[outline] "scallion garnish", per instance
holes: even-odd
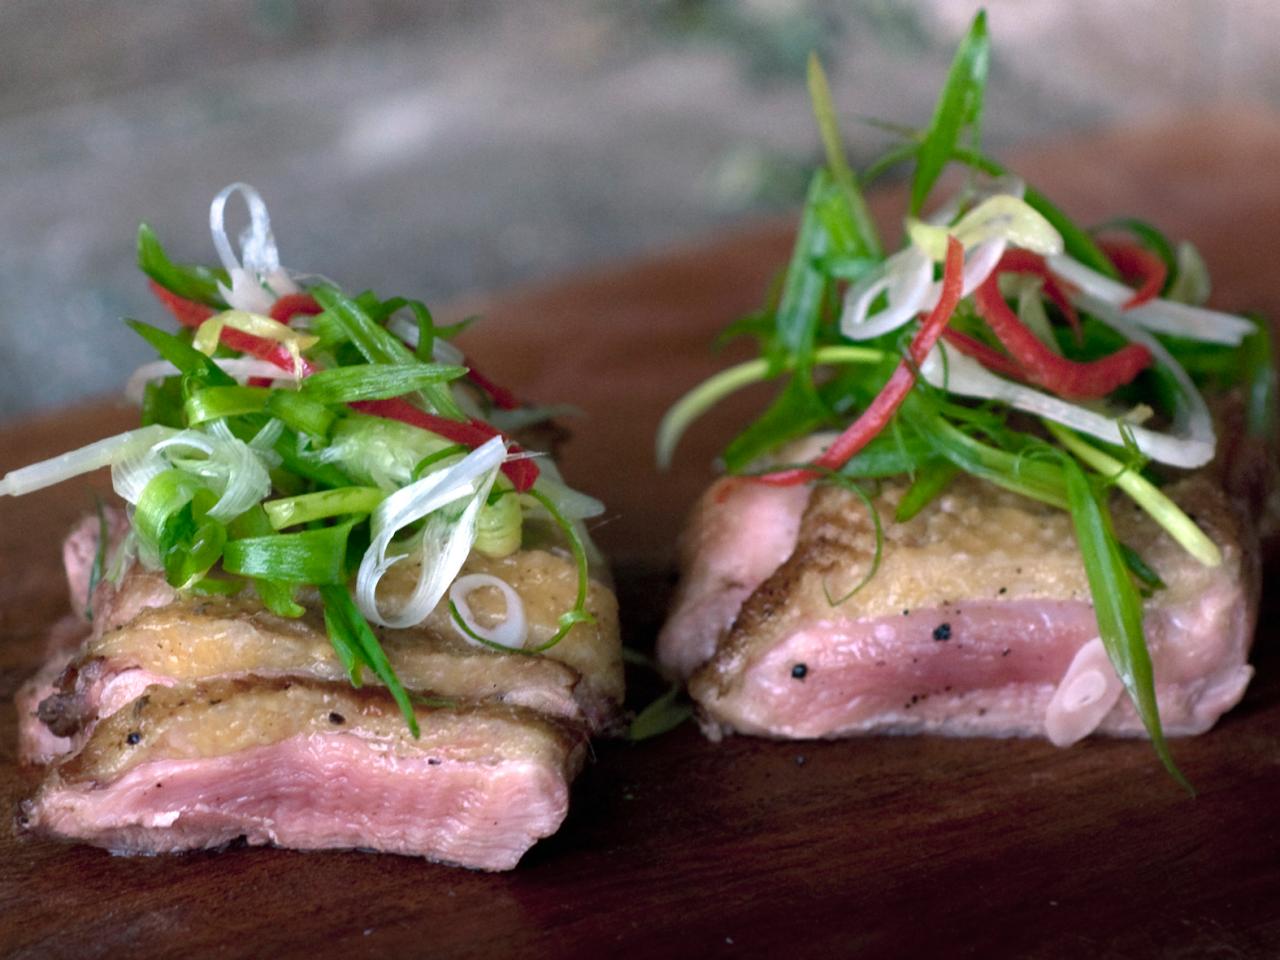
[[[596,502],[567,488],[551,467],[546,471],[478,412],[491,409],[513,423],[528,413],[509,391],[478,373],[449,341],[470,322],[439,326],[426,306],[415,300],[346,294],[327,281],[305,290],[280,264],[265,203],[251,186],[235,183],[215,196],[209,215],[221,269],[174,263],[151,228],[143,224],[137,236],[138,262],[158,299],[184,329],[178,335],[132,319],[126,322],[161,358],[135,371],[127,392],[142,403],[144,427],[4,476],[0,493],[18,495],[109,465],[116,492],[131,505],[133,526],[109,571],[117,579],[135,556],[181,591],[234,596],[250,584],[264,606],[278,616],[298,618],[306,612],[299,599],[318,589],[332,645],[354,685],[366,668],[392,692],[415,736],[419,731],[410,701],[369,624],[416,626],[440,602],[470,552],[505,557],[522,544],[523,504],[546,511],[572,554],[580,582],[574,605],[560,617],[551,646],[575,624],[589,620],[586,551],[581,519]],[[376,588],[384,572],[411,552],[420,568],[417,586],[404,604],[380,605]],[[251,214],[239,257],[224,224],[225,204],[240,193]],[[102,574],[109,531],[99,508],[99,550],[91,571],[90,594]],[[555,504],[569,504],[570,519]]]

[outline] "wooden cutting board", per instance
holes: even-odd
[[[1280,665],[1273,650],[1272,602],[1263,618],[1255,659],[1259,674],[1243,704],[1207,736],[1175,743],[1175,757],[1200,794],[1191,800],[1164,775],[1145,743],[1098,740],[1063,751],[1038,742],[867,738],[834,743],[706,742],[691,726],[644,744],[604,743],[577,785],[569,821],[509,875],[483,875],[385,855],[243,850],[139,860],[0,833],[0,954],[13,957],[202,956],[805,956],[1274,957],[1280,948]],[[771,222],[683,251],[483,303],[487,317],[466,342],[490,375],[535,400],[574,402],[591,416],[575,423],[565,473],[611,505],[597,538],[615,557],[628,644],[650,647],[670,589],[671,545],[686,507],[710,477],[714,452],[763,398],[746,395],[695,426],[666,477],[653,468],[652,440],[659,417],[676,395],[729,361],[706,351],[713,332],[757,303],[789,244],[790,225]],[[1280,314],[1280,183],[1271,175],[1280,147],[1280,117],[1240,108],[1069,142],[1023,154],[1019,167],[1084,223],[1122,212],[1150,218],[1200,245],[1218,285],[1217,305]],[[60,536],[109,481],[100,476],[0,505],[0,803],[12,811],[34,781],[15,764],[13,691],[39,661],[46,628],[67,609],[58,560]],[[130,426],[134,412],[97,403],[0,428],[0,472]],[[898,197],[885,193],[874,202],[883,220],[896,214]]]

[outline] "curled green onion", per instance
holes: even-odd
[[[1182,509],[1136,470],[1126,468],[1124,464],[1086,442],[1073,432],[1050,421],[1044,421],[1046,427],[1059,442],[1078,458],[1120,488],[1193,557],[1206,566],[1215,567],[1221,564],[1222,556],[1219,548]]]
[[[495,490],[477,516],[476,536],[472,548],[483,555],[493,558],[505,557],[519,549],[522,541],[523,518],[518,498],[509,486],[502,490]]]
[[[578,585],[573,607],[558,617],[558,630],[546,641],[534,648],[514,648],[501,645],[478,635],[466,623],[453,600],[449,600],[450,615],[455,625],[469,637],[482,645],[501,652],[522,654],[530,656],[542,653],[558,644],[574,626],[580,623],[595,623],[595,617],[585,608],[589,592],[589,564],[585,547],[574,525],[555,505],[549,498],[535,488],[522,495],[531,499],[541,506],[565,535],[568,540],[578,574]]]

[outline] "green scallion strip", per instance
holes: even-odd
[[[815,263],[816,268],[833,279],[855,283],[883,261],[871,258],[833,254],[819,259]]]
[[[1246,404],[1246,429],[1251,436],[1263,438],[1273,448],[1276,442],[1277,398],[1278,389],[1276,368],[1273,357],[1273,345],[1270,325],[1266,319],[1258,316],[1249,316],[1256,328],[1255,332],[1246,337],[1241,346],[1241,366],[1240,379],[1245,388]]]
[[[464,456],[469,452],[469,448],[462,444],[452,444],[424,456],[414,467],[412,473],[412,480],[415,481],[419,479],[434,465],[446,459],[456,456]]]
[[[1082,468],[1069,456],[1063,456],[1062,463],[1070,509],[1093,601],[1100,637],[1118,676],[1126,688],[1149,735],[1156,753],[1172,777],[1190,791],[1191,787],[1174,763],[1162,730],[1155,693],[1152,666],[1143,631],[1142,604],[1117,543],[1106,508],[1091,486]]]
[[[174,540],[173,528],[178,522],[178,515],[191,501],[197,491],[203,489],[202,481],[186,472],[176,469],[169,469],[161,472],[149,480],[140,495],[136,505],[132,523],[141,543],[163,556],[165,546]]]
[[[352,480],[340,469],[332,464],[316,462],[301,456],[298,452],[298,437],[293,431],[286,430],[272,449],[281,457],[283,465],[287,470],[304,478],[329,487],[341,487],[353,485]]]
[[[370,514],[386,496],[386,492],[374,487],[353,486],[319,491],[292,497],[263,502],[262,506],[273,529],[278,531],[288,527],[336,516]]]
[[[816,53],[811,53],[808,60],[807,81],[812,107],[826,154],[828,168],[848,207],[863,252],[879,260],[883,255],[883,249],[873,220],[847,161],[827,78]]]
[[[628,728],[627,739],[633,742],[639,742],[656,737],[671,731],[689,719],[693,714],[692,704],[682,697],[684,686],[681,682],[671,683],[665,693],[641,710]]]
[[[193,391],[187,398],[184,405],[184,412],[189,426],[226,417],[262,412],[267,406],[270,390],[260,387],[236,386],[216,386]]]
[[[810,183],[793,252],[783,281],[779,303],[774,315],[774,335],[767,352],[773,371],[778,372],[789,364],[808,375],[828,281],[814,265],[830,251],[830,236],[822,224],[819,209],[830,188],[830,179],[821,168],[814,175]]]
[[[159,381],[152,381],[145,384],[141,410],[141,425],[146,426],[157,424],[182,429],[186,426],[183,408],[182,376],[174,375]]]
[[[231,541],[226,545],[223,566],[227,572],[243,576],[317,585],[346,584],[346,543],[354,522],[336,526],[295,533],[248,537]]]
[[[245,586],[245,581],[240,579],[231,580],[206,576],[193,584],[191,588],[195,593],[203,595],[235,596],[242,592]]]
[[[523,494],[538,502],[564,534],[568,541],[578,574],[578,583],[574,606],[559,617],[559,629],[549,640],[528,652],[540,653],[556,645],[577,623],[595,623],[595,617],[586,609],[589,587],[589,563],[585,547],[573,523],[563,515],[549,498],[535,488]]]
[[[149,277],[162,287],[183,298],[216,307],[226,307],[217,283],[230,284],[226,271],[210,269],[199,265],[177,264],[170,260],[153,229],[144,223],[139,226],[137,238],[137,260],[139,268]]]
[[[547,641],[534,648],[512,648],[498,644],[478,635],[466,624],[452,599],[448,601],[452,620],[459,629],[476,642],[494,650],[531,656],[542,653],[558,644],[577,623],[595,623],[595,617],[586,608],[589,586],[589,563],[585,547],[572,522],[559,511],[551,500],[535,488],[522,495],[532,499],[542,507],[566,536],[577,568],[578,580],[577,591],[573,607],[558,618],[558,629]]]
[[[317,437],[327,437],[337,414],[323,403],[294,391],[277,389],[271,391],[266,407],[266,412],[280,420],[287,426],[302,433]]]
[[[919,467],[914,481],[900,500],[895,512],[895,522],[902,523],[909,521],[942,493],[961,470],[951,461],[930,460]]]
[[[150,325],[127,318],[125,323],[152,346],[161,357],[171,363],[184,374],[202,381],[211,386],[235,386],[237,382],[211,359],[178,337]]]
[[[1067,509],[1066,495],[1060,468],[1055,465],[1003,450],[978,441],[935,414],[931,416],[911,417],[910,422],[913,428],[933,443],[936,453],[950,461],[962,470],[1017,493],[1061,509]]]
[[[205,516],[194,516],[204,511],[197,511],[193,505],[190,509],[193,514],[194,529],[180,541],[169,546],[163,553],[167,582],[180,589],[187,589],[203,579],[222,555],[227,539],[226,526]],[[208,494],[208,507],[215,498],[209,491],[201,491],[195,500],[200,500],[201,494]]]
[[[666,413],[658,429],[656,447],[658,465],[664,469],[669,467],[675,450],[682,435],[694,421],[725,397],[747,386],[771,378],[770,365],[764,358],[741,363],[715,374],[685,394]],[[872,348],[853,346],[832,346],[818,349],[813,356],[814,364],[825,365],[881,362],[885,357],[884,351]]]
[[[376,636],[354,602],[346,584],[328,584],[320,587],[327,631],[336,653],[352,680],[353,685],[359,686],[359,665],[367,666],[385,685],[401,709],[410,731],[415,738],[420,737],[420,730],[413,704],[397,676]]]
[[[398,397],[461,377],[467,372],[464,366],[430,363],[411,363],[407,364],[373,364],[335,368],[314,373],[301,383],[301,395],[326,404],[333,404]]]
[[[917,152],[917,167],[911,186],[909,211],[913,215],[918,214],[936,181],[951,158],[964,133],[969,131],[975,149],[981,117],[989,60],[989,47],[985,11],[979,11],[955,55],[930,123]]]
[[[523,519],[519,501],[509,484],[506,489],[494,490],[478,514],[473,549],[483,555],[493,558],[501,558],[510,555],[519,549],[522,543]]]
[[[1155,570],[1149,566],[1143,557],[1135,550],[1122,542],[1117,542],[1118,547],[1128,569],[1140,583],[1140,591],[1144,597],[1149,596],[1156,590],[1166,589],[1166,585]]]
[[[306,609],[296,602],[294,585],[284,580],[257,577],[251,579],[255,589],[264,605],[275,615],[297,620],[304,615]],[[270,536],[275,532],[262,506],[258,503],[229,524],[229,534],[236,539]]]
[[[392,334],[373,320],[365,311],[335,288],[322,285],[311,290],[317,300],[342,328],[347,337],[371,364],[398,365],[410,365],[416,363],[415,355]],[[460,420],[467,419],[445,383],[435,383],[422,388],[422,395],[438,415]]]
[[[1055,438],[1074,455],[1123,491],[1136,503],[1180,545],[1197,560],[1207,567],[1218,567],[1222,561],[1221,550],[1182,509],[1136,470],[1127,468],[1124,464],[1086,442],[1073,432],[1055,423],[1045,420],[1044,425]]]

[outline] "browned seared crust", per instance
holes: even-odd
[[[127,707],[101,722],[81,751],[55,768],[42,792],[71,783],[108,784],[136,766],[156,759],[189,760],[222,756],[301,735],[341,732],[377,741],[396,754],[417,755],[445,749],[453,760],[481,760],[499,751],[508,756],[523,753],[533,757],[552,753],[575,757],[570,776],[580,767],[587,736],[580,725],[564,723],[531,710],[507,705],[461,701],[434,705],[421,702],[414,707],[423,734],[416,740],[408,730],[399,708],[383,690],[292,679],[225,679],[168,688],[153,687]]]

